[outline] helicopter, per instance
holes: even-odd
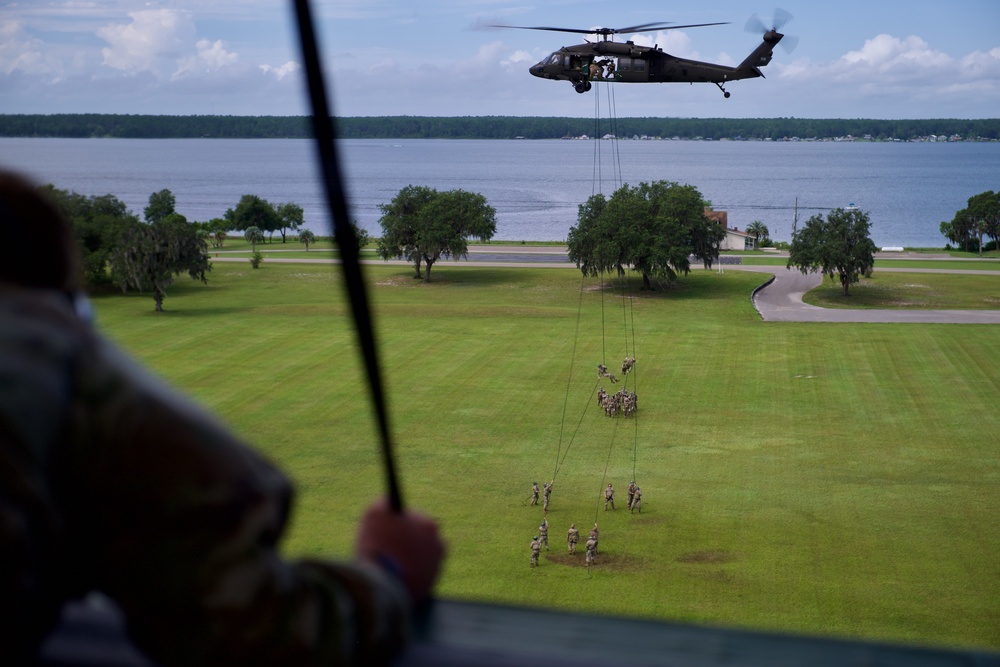
[[[563,32],[599,36],[599,41],[563,47],[528,69],[530,73],[538,78],[570,81],[577,93],[587,93],[595,81],[624,83],[707,82],[714,83],[728,99],[731,94],[724,88],[727,82],[764,76],[760,69],[771,61],[773,48],[786,36],[779,31],[792,15],[778,9],[772,24],[768,27],[754,15],[747,21],[746,30],[762,33],[762,43],[736,67],[681,58],[666,53],[656,45],[651,47],[639,45],[630,40],[623,43],[613,41],[614,35],[663,30],[671,30],[727,24],[722,22],[680,25],[658,22],[620,28],[605,28],[581,29],[535,26],[495,25],[492,27]]]

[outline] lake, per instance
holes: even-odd
[[[459,188],[483,194],[497,211],[497,240],[564,240],[577,215],[577,206],[597,191],[609,195],[621,184],[664,179],[693,185],[719,210],[729,210],[729,225],[742,229],[757,219],[767,225],[774,240],[790,240],[796,205],[800,226],[810,216],[853,203],[871,215],[873,239],[878,246],[943,247],[940,222],[951,219],[972,195],[1000,187],[1000,143],[938,143],[520,140],[344,140],[340,145],[352,212],[360,225],[378,236],[380,207],[407,185],[424,185],[443,190]],[[294,201],[305,209],[306,226],[318,233],[329,234],[312,144],[309,140],[153,139],[46,139],[0,138],[0,166],[22,170],[41,182],[88,195],[114,194],[140,216],[151,193],[167,188],[176,196],[177,210],[191,220],[202,221],[221,216],[245,194],[256,194],[273,203]]]

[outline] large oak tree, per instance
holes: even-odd
[[[631,267],[642,274],[644,289],[652,289],[654,280],[676,281],[679,273],[689,273],[691,255],[703,261],[708,268],[717,259],[725,232],[718,224],[704,216],[704,199],[695,187],[667,181],[657,181],[636,186],[623,185],[608,200],[602,195],[594,195],[579,207],[578,224],[570,229],[568,239],[569,257],[587,275],[595,276],[603,272],[616,272],[620,274]]]
[[[382,234],[378,246],[379,255],[384,259],[403,257],[414,263],[417,278],[421,277],[420,269],[421,263],[425,264],[424,281],[430,282],[432,266],[442,257],[467,257],[468,239],[490,240],[496,231],[495,211],[483,195],[458,189],[442,192],[423,186],[410,186],[402,189],[390,203],[379,207],[384,214],[380,219]]]
[[[870,230],[869,215],[861,210],[839,208],[830,211],[825,220],[822,214],[813,215],[793,236],[787,267],[797,267],[803,273],[820,271],[825,276],[838,278],[845,296],[849,296],[849,286],[860,281],[860,276],[869,274],[873,269],[876,246],[869,236]]]

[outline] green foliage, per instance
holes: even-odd
[[[168,188],[152,194],[149,196],[149,204],[144,210],[144,218],[147,223],[156,223],[175,213],[176,199],[172,192]]]
[[[195,279],[207,282],[206,273],[211,270],[205,240],[195,225],[188,223],[183,216],[175,213],[150,224],[135,222],[124,231],[110,258],[111,273],[114,281],[125,291],[132,288],[142,291],[153,291],[156,312],[161,312],[167,288],[173,281],[174,276],[185,272]]]
[[[754,237],[754,248],[756,249],[762,247],[762,240],[768,240],[769,232],[768,227],[761,221],[755,220],[746,226],[745,232]]]
[[[443,192],[424,186],[409,185],[402,189],[389,204],[380,205],[382,234],[378,244],[378,253],[384,259],[403,257],[414,263],[417,278],[421,277],[420,270],[421,262],[426,265],[424,280],[429,283],[432,265],[443,256],[457,258],[467,256],[467,241],[470,236],[483,241],[489,240],[496,232],[495,210],[482,195],[458,189]]]
[[[125,229],[139,222],[138,218],[128,210],[125,204],[112,195],[86,196],[74,192],[57,189],[50,184],[41,189],[71,223],[81,251],[85,285],[94,286],[109,282],[111,278],[107,270],[111,255]]]
[[[301,206],[293,202],[288,202],[276,205],[275,209],[281,224],[279,231],[282,239],[282,243],[286,243],[286,233],[288,230],[297,231],[304,221],[304,212]]]
[[[243,231],[251,227],[255,227],[263,233],[272,233],[282,229],[282,219],[273,205],[257,195],[246,194],[242,196],[235,209],[227,209],[225,216],[232,230]]]
[[[262,252],[258,251],[254,251],[249,259],[250,264],[253,269],[258,269],[264,260],[264,256]]]
[[[316,242],[316,236],[312,231],[307,229],[299,233],[298,237],[300,242],[304,244],[308,252],[310,245]]]
[[[826,277],[838,277],[845,297],[849,294],[849,286],[858,282],[862,275],[870,275],[874,265],[874,254],[877,249],[869,236],[870,226],[868,214],[859,210],[838,208],[830,211],[825,220],[821,214],[814,215],[806,222],[804,227],[796,232],[792,240],[787,267],[798,267],[802,273],[821,271]]]
[[[607,202],[602,195],[594,195],[579,208],[578,225],[571,227],[568,237],[569,258],[587,275],[594,276],[604,272],[622,274],[630,267],[641,273],[645,289],[651,289],[653,278],[675,282],[679,273],[687,274],[690,269],[690,255],[700,259],[709,267],[718,256],[725,230],[705,217],[703,198],[695,187],[666,181],[658,181],[633,187],[624,184]]]
[[[252,252],[256,252],[256,245],[264,242],[264,234],[262,230],[255,226],[250,226],[245,229],[244,237],[247,242],[251,243]]]

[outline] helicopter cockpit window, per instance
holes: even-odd
[[[563,56],[559,53],[553,53],[548,60],[546,64],[555,65],[560,65],[562,61]]]

